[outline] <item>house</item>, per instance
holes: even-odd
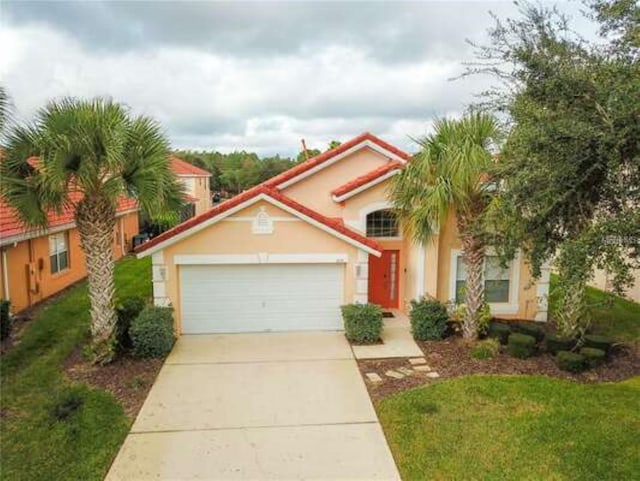
[[[594,277],[590,280],[589,285],[605,291],[611,291],[612,287],[612,274],[604,269],[596,269],[594,273]],[[631,272],[633,279],[633,284],[624,290],[624,296],[633,301],[640,303],[640,269],[636,269]]]
[[[184,185],[186,194],[186,200],[188,204],[192,205],[192,215],[199,215],[203,213],[211,207],[211,195],[210,191],[209,180],[211,173],[195,166],[175,156],[171,156],[170,159],[172,171]]]
[[[16,313],[36,304],[87,276],[84,254],[81,248],[79,233],[76,227],[71,207],[60,213],[51,212],[48,216],[48,227],[44,229],[34,229],[25,227],[20,221],[13,209],[0,198],[0,298],[11,300],[11,311]],[[119,259],[130,251],[132,237],[138,233],[138,208],[134,199],[121,198],[117,207],[117,220],[113,238],[113,248],[114,258]]]
[[[154,303],[174,306],[177,329],[179,333],[200,333],[321,329],[340,329],[342,324],[339,308],[342,304],[372,302],[387,308],[407,311],[411,300],[426,294],[444,301],[454,299],[465,283],[465,269],[460,257],[461,247],[453,217],[440,227],[438,235],[423,246],[403,236],[387,194],[387,185],[411,158],[408,154],[369,133],[365,133],[307,161],[173,228],[139,247],[136,255],[152,257]],[[548,270],[537,284],[532,284],[528,267],[519,255],[507,269],[501,269],[495,257],[488,256],[486,267],[486,295],[494,314],[506,318],[546,320],[546,298],[549,276]]]

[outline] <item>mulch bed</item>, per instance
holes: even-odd
[[[640,375],[640,350],[637,345],[620,347],[611,360],[601,367],[576,374],[560,370],[556,365],[552,356],[545,353],[526,359],[515,358],[503,352],[491,359],[478,360],[471,357],[469,346],[456,336],[440,341],[417,342],[425,354],[426,363],[439,374],[441,379],[477,374],[496,375],[544,375],[556,378],[568,379],[584,383],[614,382]],[[379,384],[366,381],[372,399],[377,400],[397,392],[438,381],[438,379],[429,379],[423,372],[417,372],[402,379],[392,379],[383,374],[388,370],[403,366],[411,367],[407,359],[361,360],[357,362],[363,375],[369,372],[376,372],[385,380]]]
[[[102,366],[93,364],[84,359],[81,348],[77,348],[65,362],[63,368],[68,378],[74,381],[81,382],[93,387],[103,389],[112,393],[120,403],[128,417],[133,418],[137,415],[163,363],[162,359],[138,359],[127,356],[123,356],[110,364]]]

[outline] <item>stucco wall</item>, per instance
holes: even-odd
[[[195,205],[195,215],[199,215],[207,210],[211,207],[211,196],[209,186],[209,179],[205,177],[199,177],[195,179],[195,190],[193,194],[198,200]]]
[[[181,332],[180,294],[179,290],[180,268],[174,261],[175,255],[216,254],[296,254],[343,253],[348,255],[348,261],[345,267],[344,292],[345,303],[352,302],[355,294],[355,265],[357,261],[358,249],[327,233],[264,201],[260,201],[253,205],[166,248],[161,252],[166,274],[164,289],[168,298],[175,310],[177,332]],[[262,207],[274,221],[274,232],[270,234],[252,234],[252,220]]]
[[[389,159],[367,147],[346,157],[285,189],[284,193],[293,199],[329,217],[342,217],[342,206],[332,200],[331,191],[340,186],[387,163]]]
[[[7,267],[7,272],[9,280],[9,295],[13,312],[18,312],[43,300],[72,284],[86,277],[85,257],[80,245],[79,233],[75,227],[66,231],[68,236],[68,268],[52,275],[51,270],[49,251],[49,236],[47,235],[3,247],[6,251]],[[123,254],[121,245],[117,241],[118,237],[118,228],[123,229],[126,249],[125,253],[131,249],[131,238],[138,233],[138,212],[132,212],[118,218],[118,222],[113,237],[113,248],[114,258],[119,259]],[[30,261],[34,268],[33,281],[30,285],[28,270]],[[0,297],[4,298],[4,281],[0,281]]]
[[[594,277],[589,284],[601,290],[610,290],[610,275],[604,270],[599,269],[595,271]],[[640,303],[640,270],[636,270],[633,272],[634,284],[625,291],[625,296],[634,301]]]

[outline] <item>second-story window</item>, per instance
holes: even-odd
[[[367,237],[397,237],[399,234],[398,224],[396,214],[391,210],[385,209],[383,210],[376,211],[367,215],[366,222],[366,233]]]

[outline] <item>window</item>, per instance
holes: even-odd
[[[68,244],[67,233],[65,232],[49,236],[50,259],[51,273],[54,274],[69,268],[68,257]]]
[[[509,302],[510,285],[510,268],[505,269],[500,266],[499,258],[496,256],[485,256],[484,276],[485,286],[485,300],[489,303],[505,303]],[[464,290],[466,283],[466,267],[460,255],[458,254],[456,268],[455,299],[456,303],[464,302]]]
[[[398,237],[398,224],[396,216],[394,212],[390,210],[380,210],[368,214],[366,220],[366,233],[367,237]]]

